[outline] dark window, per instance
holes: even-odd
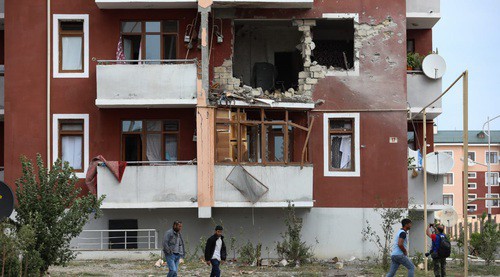
[[[344,19],[340,20],[318,20],[315,27],[312,28],[313,40],[315,44],[315,49],[311,52],[313,53],[312,58],[320,64],[324,66],[343,69],[352,69],[354,66],[354,21],[351,19]]]
[[[407,53],[414,53],[415,51],[415,40],[413,39],[407,39]]]
[[[336,171],[354,171],[354,159],[353,155],[354,151],[354,119],[350,118],[342,119],[331,119],[330,121],[329,136],[330,140],[329,144],[330,162],[330,169]]]
[[[119,230],[121,231],[109,231],[109,249],[138,249],[137,241],[138,242],[138,231],[128,231],[126,232],[121,230],[127,230],[129,229],[134,230],[138,229],[138,219],[126,219],[122,220],[109,220],[109,230]]]

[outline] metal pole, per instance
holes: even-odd
[[[422,148],[423,156],[423,167],[424,199],[424,234],[423,232],[424,238],[424,253],[428,253],[427,236],[427,201],[427,175],[426,166],[427,144],[427,137],[426,126],[427,128],[426,119],[426,109],[424,109],[423,112],[423,150]],[[424,265],[425,271],[427,274],[428,270],[428,259],[424,259]]]
[[[103,250],[103,233],[104,232],[100,231],[100,249]]]
[[[491,148],[490,129],[490,119],[488,115],[488,141],[487,170],[487,176],[486,180],[488,189],[488,196],[486,197],[491,197],[491,184],[492,186],[491,179],[491,166],[490,168],[491,160]],[[487,201],[488,205],[488,221],[492,222],[491,221],[491,217],[492,201]]]
[[[469,246],[468,237],[468,212],[467,208],[468,198],[468,69],[463,74],[463,136],[464,174],[464,192],[463,196],[464,216],[464,221],[465,225],[464,232],[464,276],[467,277],[468,275],[468,244]]]
[[[127,231],[125,231],[124,239],[125,247],[123,248],[127,249]]]

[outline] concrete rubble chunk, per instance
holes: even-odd
[[[270,266],[270,262],[269,259],[262,259],[261,262],[261,266]]]
[[[321,72],[322,70],[322,66],[318,65],[314,65],[310,67],[310,71],[313,72]]]
[[[304,71],[300,71],[302,72],[299,72],[298,76],[300,77],[298,78],[305,78],[310,77],[310,76],[309,72]]]
[[[284,259],[280,261],[279,264],[280,267],[286,267],[288,265],[288,261],[285,259]]]
[[[311,78],[307,78],[306,80],[306,84],[316,84],[318,83],[318,79]]]
[[[338,262],[334,264],[334,268],[337,269],[343,269],[344,264],[342,262]]]
[[[222,66],[227,67],[231,67],[232,65],[232,60],[225,60],[222,65]]]

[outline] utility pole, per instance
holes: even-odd
[[[491,119],[490,119],[488,115],[487,121],[483,124],[483,134],[484,132],[487,137],[488,135],[488,146],[487,165],[487,169],[486,184],[488,188],[488,196],[485,198],[491,197],[491,185],[493,185],[491,181],[491,153],[491,149],[490,122],[500,117],[500,115],[497,116]],[[491,221],[491,213],[492,205],[493,203],[488,201],[488,221],[492,222]],[[485,126],[487,123],[487,132],[485,132]]]

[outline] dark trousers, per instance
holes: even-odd
[[[438,258],[434,259],[433,257],[433,261],[434,273],[436,277],[442,277],[446,276],[446,258]]]
[[[216,259],[213,259],[209,262],[211,262],[212,268],[211,272],[210,277],[220,277],[221,275],[220,265],[220,261]]]

